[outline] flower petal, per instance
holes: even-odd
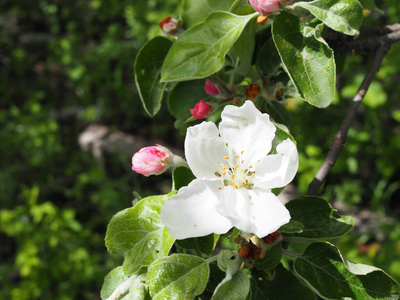
[[[219,195],[222,184],[223,183],[196,179],[186,187],[181,188],[176,195],[172,196],[164,205],[161,211],[161,220],[168,228],[172,237],[178,239],[184,239],[194,237],[204,236],[213,233],[221,234],[227,232],[232,226],[231,222],[226,218],[217,212],[216,207],[219,202]]]
[[[245,232],[254,234],[261,238],[277,230],[283,225],[289,222],[290,218],[289,212],[273,193],[266,189],[256,189],[250,190],[242,188],[238,190],[227,186],[223,191],[222,196],[222,202],[217,206],[217,210],[225,215],[235,227]]]
[[[281,143],[277,147],[277,154],[269,155],[263,159],[256,165],[255,169],[255,173],[254,182],[257,187],[268,188],[275,188],[282,187],[286,185],[293,180],[298,168],[298,153],[295,145],[289,138]]]
[[[221,170],[218,163],[223,163],[223,157],[228,155],[228,149],[224,140],[219,135],[219,131],[213,122],[204,122],[202,123],[188,128],[185,141],[185,153],[186,159],[194,175],[199,179],[214,180],[220,180],[215,174],[216,172],[220,172]]]
[[[244,152],[242,157],[245,159],[245,166],[253,165],[262,158],[266,156],[270,152],[276,129],[272,122],[269,119],[268,114],[262,114],[254,105],[252,101],[246,101],[244,105],[240,107],[229,105],[225,107],[222,113],[222,120],[219,126],[221,135],[227,142],[229,148],[235,153],[230,153],[239,155],[243,150]]]

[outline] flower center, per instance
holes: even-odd
[[[220,172],[216,172],[215,175],[223,180],[225,186],[232,186],[236,189],[244,188],[248,189],[252,189],[254,185],[252,182],[252,178],[256,175],[253,169],[253,166],[249,166],[245,167],[245,162],[242,158],[244,151],[241,151],[240,156],[234,153],[233,157],[225,156],[224,155],[223,160],[227,163],[225,164],[218,163],[221,170]]]

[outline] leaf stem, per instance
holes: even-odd
[[[293,258],[297,258],[301,256],[301,255],[291,251],[285,250],[287,249],[282,249],[282,252],[283,254]]]

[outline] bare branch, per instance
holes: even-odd
[[[387,53],[392,43],[399,40],[400,36],[400,31],[386,35],[385,35],[387,42],[381,42],[381,43],[375,54],[374,59],[361,84],[356,95],[354,97],[352,101],[352,106],[350,110],[343,120],[339,130],[334,137],[329,151],[323,164],[310,184],[307,194],[312,195],[316,195],[318,192],[322,184],[325,180],[331,168],[332,168],[340,154],[346,141],[348,132],[352,122],[355,117],[358,108],[381,65],[383,59]],[[387,36],[395,34],[394,38]]]
[[[326,29],[326,39],[329,45],[331,46],[335,53],[335,55],[348,54],[355,54],[372,53],[376,52],[379,46],[383,43],[387,43],[391,44],[400,40],[400,23],[390,25],[380,28],[366,28],[362,29],[360,34],[360,38],[355,41],[350,39],[350,37],[344,37],[339,33],[329,29]]]

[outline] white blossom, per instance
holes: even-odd
[[[166,202],[161,212],[161,220],[168,228],[172,236],[177,239],[182,239],[207,235],[211,233],[224,234],[233,226],[246,233],[252,233],[261,238],[277,230],[290,220],[290,213],[271,191],[271,189],[286,186],[294,177],[298,167],[298,153],[295,145],[289,138],[276,146],[276,154],[270,154],[276,129],[275,125],[270,121],[268,114],[262,113],[257,109],[251,101],[246,101],[244,105],[240,107],[229,105],[224,108],[219,128],[212,122],[205,122],[188,128],[185,143],[185,153],[188,164],[196,178],[186,187],[182,188]]]

